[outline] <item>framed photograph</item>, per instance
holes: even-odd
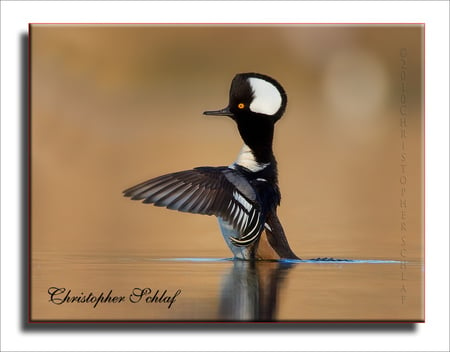
[[[31,24],[29,28],[29,116],[28,121],[29,199],[29,322],[424,322],[424,24],[169,24]]]

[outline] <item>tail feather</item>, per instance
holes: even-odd
[[[276,214],[277,213],[270,213],[265,221],[270,228],[266,228],[266,232],[268,241],[272,248],[276,251],[280,258],[289,259],[300,259],[292,250],[290,247],[282,226]]]

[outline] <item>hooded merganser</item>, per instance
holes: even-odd
[[[256,73],[242,73],[236,75],[232,81],[229,96],[229,105],[224,109],[213,111],[205,111],[203,115],[228,116],[236,122],[244,144],[236,161],[229,166],[215,167],[198,167],[190,170],[173,173],[151,179],[124,191],[124,196],[170,209],[197,214],[215,215],[218,219],[224,239],[236,258],[248,260],[257,259],[271,260],[284,258],[289,259],[299,259],[290,248],[282,227],[276,213],[281,197],[278,185],[277,164],[272,149],[272,143],[275,123],[282,117],[287,105],[287,96],[282,86],[271,77]]]

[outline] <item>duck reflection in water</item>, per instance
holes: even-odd
[[[234,260],[232,269],[225,274],[222,282],[219,315],[219,319],[225,321],[272,321],[276,320],[278,298],[280,290],[289,270],[295,264],[279,261],[248,261]]]

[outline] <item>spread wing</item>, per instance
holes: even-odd
[[[124,191],[124,196],[129,197],[134,200],[143,200],[143,203],[151,203],[155,205],[184,212],[217,216],[228,222],[239,234],[239,238],[231,237],[232,242],[238,246],[246,246],[257,240],[264,225],[264,214],[255,191],[248,181],[236,171],[227,167],[200,167],[193,169],[164,175],[141,183]]]

